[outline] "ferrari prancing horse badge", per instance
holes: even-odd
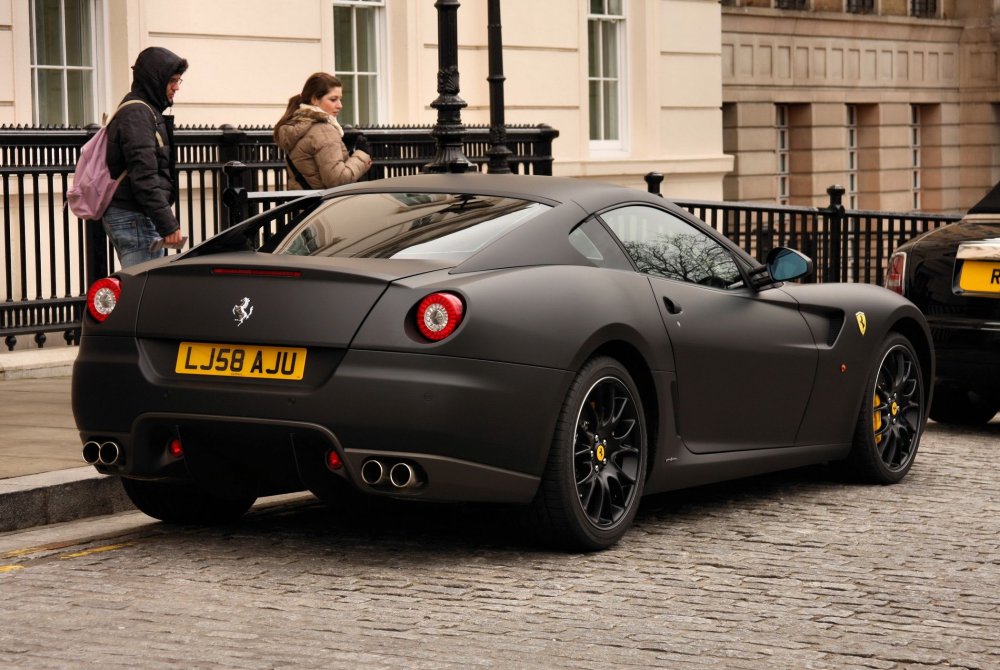
[[[855,315],[858,325],[860,332],[864,337],[867,325],[865,312],[861,311],[857,311]]]

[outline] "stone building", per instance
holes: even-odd
[[[722,0],[722,53],[724,152],[735,157],[735,169],[723,179],[726,200],[774,201],[815,206],[827,202],[826,188],[834,183],[845,186],[847,208],[901,211],[964,211],[1000,179],[1000,78],[997,43],[1000,38],[1000,3],[995,0]]]
[[[561,132],[554,146],[556,174],[613,181],[640,188],[648,171],[664,172],[666,196],[815,205],[826,201],[826,187],[837,182],[848,188],[848,205],[868,209],[955,211],[968,207],[1000,177],[1000,95],[997,52],[999,0],[672,0],[502,0],[506,119],[510,124],[549,124]],[[171,48],[192,63],[173,110],[179,125],[272,125],[309,73],[322,69],[342,76],[348,105],[341,120],[358,125],[433,125],[437,75],[437,9],[431,0],[0,0],[0,125],[82,125],[96,121],[126,92],[135,55],[151,44]],[[459,65],[465,124],[488,124],[487,0],[463,0],[458,11]]]

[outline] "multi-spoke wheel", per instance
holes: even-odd
[[[532,506],[544,537],[566,548],[585,550],[603,549],[618,541],[632,523],[642,494],[646,463],[646,423],[638,390],[626,369],[614,359],[602,357],[589,361],[578,374],[569,391],[560,416],[543,479]]]
[[[891,334],[881,348],[878,366],[870,375],[856,429],[852,449],[848,461],[849,470],[863,480],[879,483],[896,483],[904,477],[913,464],[926,418],[924,383],[919,359],[909,341],[900,334]]]

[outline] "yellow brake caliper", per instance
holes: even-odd
[[[876,444],[880,444],[882,437],[878,433],[882,426],[881,412],[875,411],[873,414],[873,430]],[[880,405],[880,398],[877,390],[873,396],[873,407],[876,408]]]

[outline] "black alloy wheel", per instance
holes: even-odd
[[[646,422],[638,390],[626,369],[618,362],[609,358],[596,358],[585,365],[571,386],[560,417],[545,474],[534,504],[544,536],[565,548],[584,550],[602,549],[612,545],[622,537],[634,519],[642,493],[645,475],[647,443]]]
[[[902,335],[893,333],[889,336],[883,346],[878,365],[869,378],[856,430],[849,462],[854,473],[863,480],[879,483],[896,483],[904,477],[913,464],[926,417],[924,384],[920,362],[910,342]]]

